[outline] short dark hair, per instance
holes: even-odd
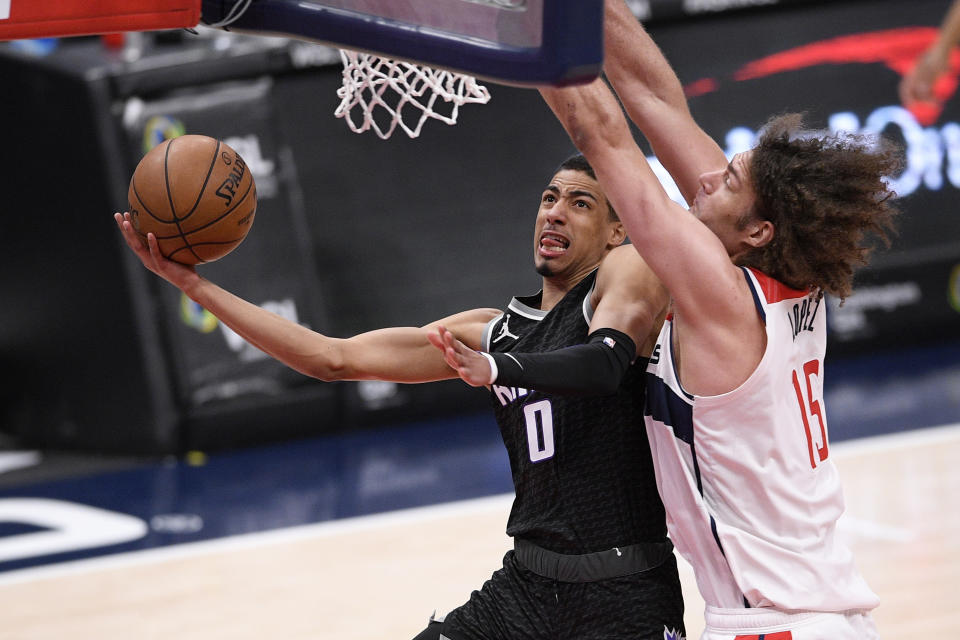
[[[597,178],[594,170],[583,154],[577,153],[564,160],[557,168],[554,173],[555,174],[565,170],[569,170],[578,171],[586,174],[596,182]],[[609,210],[610,221],[619,221],[618,215],[607,197],[605,192],[602,193]]]
[[[802,129],[802,115],[786,114],[771,119],[764,128],[750,160],[750,177],[756,196],[753,214],[774,224],[774,237],[770,243],[742,256],[737,263],[754,267],[794,288],[815,288],[843,299],[852,293],[854,269],[866,264],[876,239],[889,246],[896,209],[893,203],[896,195],[885,182],[885,177],[894,175],[902,165],[901,151],[887,140],[844,133],[818,135]]]

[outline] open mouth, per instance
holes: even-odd
[[[546,231],[541,234],[539,245],[539,250],[541,255],[550,256],[556,256],[565,253],[569,247],[570,241],[562,235],[555,233]]]
[[[699,203],[701,198],[704,194],[702,186],[697,192],[692,203],[689,205],[688,210],[695,215],[697,215],[699,208]]]

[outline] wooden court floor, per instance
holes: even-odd
[[[409,639],[422,629],[432,611],[456,607],[497,568],[509,542],[503,532],[511,496],[500,496],[138,552],[8,573],[0,577],[0,638],[13,640],[136,639],[218,640],[267,638],[360,640]],[[960,637],[960,470],[960,424],[836,444],[831,450],[844,478],[848,509],[841,526],[870,585],[881,595],[882,603],[874,615],[882,636],[889,640],[913,640]],[[702,629],[702,601],[697,594],[689,567],[682,564],[688,636],[696,639]]]

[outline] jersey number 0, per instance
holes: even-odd
[[[554,454],[554,437],[552,407],[550,400],[541,400],[524,406],[524,412],[530,460],[534,463],[551,458]]]

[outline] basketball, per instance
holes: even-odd
[[[185,264],[192,265],[213,261],[225,256],[242,242],[251,228],[256,209],[256,189],[251,172],[239,154],[223,142],[203,135],[185,135],[163,141],[141,159],[132,176],[128,191],[129,210],[135,231],[146,242],[147,233],[155,233],[162,254],[169,259]]]

